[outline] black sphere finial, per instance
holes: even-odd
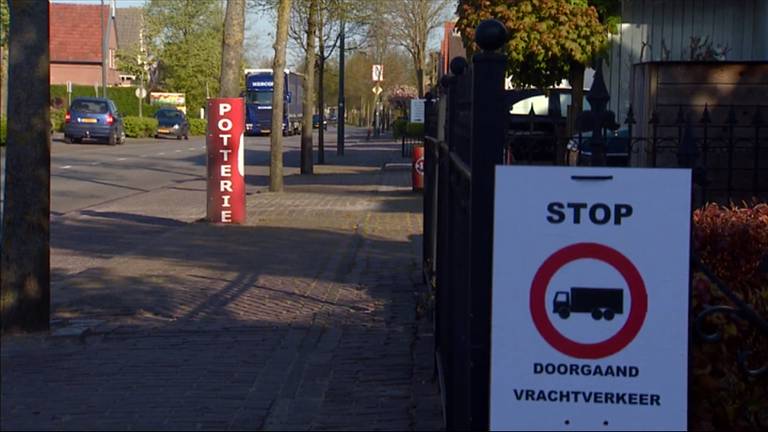
[[[506,28],[500,21],[493,19],[489,19],[481,22],[476,29],[475,38],[477,45],[484,51],[495,51],[505,44],[508,36]]]
[[[467,60],[463,57],[456,57],[450,61],[450,70],[452,74],[457,76],[462,75],[467,68],[468,64]]]

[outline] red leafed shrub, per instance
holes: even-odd
[[[705,264],[719,277],[730,284],[740,284],[754,282],[758,274],[758,267],[762,259],[768,252],[768,204],[763,203],[752,206],[742,207],[731,206],[729,209],[712,203],[694,211],[693,218],[693,239],[694,249]]]
[[[713,343],[707,343],[699,339],[693,339],[693,358],[691,374],[691,430],[727,429],[732,430],[765,430],[768,426],[768,373],[758,377],[750,377],[739,367],[738,354],[748,351],[747,364],[752,369],[768,364],[768,338],[753,325],[737,318],[729,318],[724,314],[713,314],[706,321],[706,333],[718,331],[722,339]],[[693,249],[704,264],[763,319],[768,318],[768,277],[760,265],[768,253],[768,205],[760,204],[725,207],[710,203],[693,213]],[[693,319],[709,306],[726,305],[734,306],[703,273],[694,273],[693,278]]]

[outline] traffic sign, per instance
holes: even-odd
[[[372,81],[377,82],[383,81],[383,65],[379,64],[375,64],[373,65],[372,66]]]
[[[373,93],[377,96],[383,91],[382,86],[381,88],[378,84],[372,88]]]
[[[141,87],[137,87],[135,91],[135,96],[140,99],[145,98],[147,94],[147,90]]]
[[[617,429],[686,429],[687,421],[688,304],[690,209],[690,170],[506,166],[497,167],[494,234],[490,421],[492,429],[516,430]]]
[[[421,176],[425,175],[424,174],[424,159],[425,158],[421,157],[420,158],[416,160],[414,164],[414,168],[417,174]]]

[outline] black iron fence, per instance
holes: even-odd
[[[450,63],[451,75],[442,78],[440,95],[427,95],[425,135],[424,234],[423,266],[425,277],[435,293],[436,362],[442,393],[447,429],[452,430],[487,429],[489,425],[490,327],[495,166],[504,164],[593,165],[676,167],[693,167],[699,200],[728,199],[751,196],[765,200],[768,189],[766,129],[761,116],[764,107],[755,107],[751,123],[743,123],[727,110],[723,121],[713,118],[713,108],[703,107],[700,122],[694,123],[694,107],[678,107],[674,118],[664,121],[668,107],[653,113],[641,129],[631,110],[620,128],[610,113],[600,108],[584,114],[575,129],[582,131],[570,136],[566,134],[566,120],[557,116],[517,116],[510,114],[511,102],[518,99],[513,92],[503,90],[506,58],[495,52],[504,42],[505,32],[501,23],[486,20],[477,28],[477,41],[483,51],[473,57],[471,66],[460,57]],[[767,322],[742,301],[734,305],[736,315],[749,317],[749,322],[764,332]],[[604,107],[608,99],[607,91],[592,87],[588,97],[593,107]],[[412,143],[403,139],[403,155]],[[730,300],[726,286],[719,282],[718,286]],[[766,369],[750,369],[763,374]]]

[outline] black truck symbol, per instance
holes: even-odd
[[[562,319],[567,319],[571,313],[591,313],[592,318],[596,320],[603,318],[609,321],[613,319],[616,314],[623,314],[623,290],[611,288],[594,288],[572,287],[570,292],[564,291],[557,291],[553,301],[553,313],[557,313]]]

